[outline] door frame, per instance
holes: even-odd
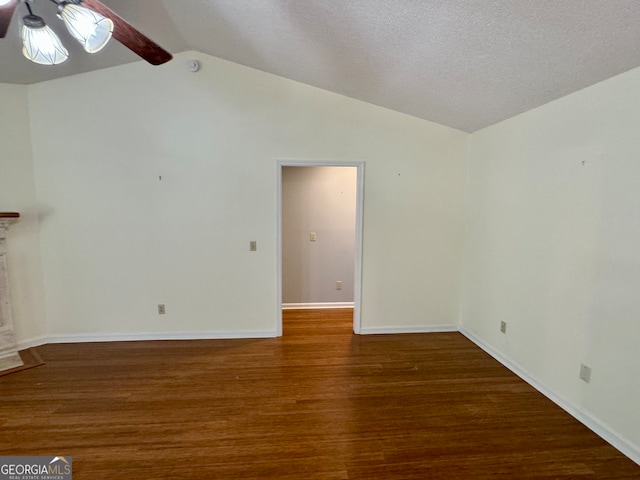
[[[364,161],[350,162],[315,161],[302,161],[281,160],[277,162],[277,189],[276,193],[277,201],[276,209],[277,217],[276,223],[277,247],[276,261],[277,273],[277,297],[276,301],[277,313],[276,333],[278,337],[283,335],[282,308],[282,189],[282,172],[284,167],[355,167],[357,171],[356,200],[356,231],[354,259],[354,299],[353,332],[359,335],[361,330],[361,300],[362,278],[362,250],[363,228],[364,184]]]

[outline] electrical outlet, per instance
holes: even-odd
[[[500,327],[500,331],[504,334],[506,334],[507,326],[506,322],[502,321],[501,320]]]
[[[336,281],[336,290],[342,290],[342,281]]]
[[[585,364],[581,364],[579,378],[585,382],[585,383],[589,383],[590,382],[591,372],[591,368]]]
[[[163,304],[158,304],[158,314],[162,315],[166,314],[165,305]]]

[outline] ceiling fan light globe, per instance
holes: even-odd
[[[26,16],[25,23],[22,28],[23,50],[23,55],[32,62],[44,65],[54,65],[62,63],[69,57],[69,53],[63,45],[58,37],[44,22],[40,17],[32,16]],[[30,17],[34,17],[30,20],[36,19],[36,22],[30,26],[28,20]]]
[[[113,21],[104,16],[89,9],[76,4],[69,3],[64,5],[60,10],[59,14],[71,35],[79,42],[88,53],[96,53],[103,49],[111,38],[114,27]]]

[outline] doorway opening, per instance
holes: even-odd
[[[300,162],[280,161],[277,165],[277,256],[278,278],[277,305],[277,336],[283,336],[283,309],[338,309],[353,308],[353,333],[360,334],[360,326],[364,163]]]

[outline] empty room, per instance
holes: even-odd
[[[640,2],[631,1],[329,1],[0,0],[0,478],[108,479],[121,474],[129,478],[312,479],[640,479],[640,134]]]

